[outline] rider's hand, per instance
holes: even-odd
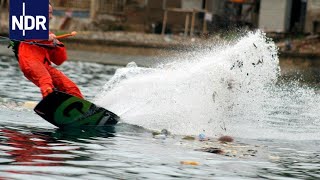
[[[56,35],[52,33],[49,34],[49,39],[47,40],[52,41],[56,40]]]

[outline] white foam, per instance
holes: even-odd
[[[171,63],[155,68],[145,68],[137,67],[134,62],[124,68],[118,69],[115,74],[104,87],[102,92],[95,98],[94,102],[120,115],[124,122],[141,126],[150,129],[157,130],[166,129],[175,134],[188,135],[196,135],[203,132],[208,136],[226,134],[248,138],[273,138],[277,136],[288,137],[289,135],[272,129],[268,120],[276,102],[280,100],[278,96],[272,97],[280,71],[276,45],[266,37],[263,32],[258,31],[249,33],[238,41],[231,44],[227,44],[193,53],[189,56],[185,55]],[[271,110],[267,108],[271,104]]]

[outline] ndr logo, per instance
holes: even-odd
[[[49,8],[49,0],[10,0],[10,22],[9,20],[10,28],[10,39],[19,40],[42,39],[48,39],[49,29],[48,14]]]

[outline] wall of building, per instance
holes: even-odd
[[[147,32],[153,32],[160,33],[162,28],[161,29],[164,15],[163,4],[163,0],[148,0],[148,6],[146,10],[146,15],[143,15],[148,17],[146,22],[148,28],[149,28]],[[168,32],[169,31],[173,33],[183,33],[185,26],[185,22],[187,13],[185,12],[178,12],[168,11],[167,21],[166,25],[167,25]],[[165,8],[174,8],[189,9],[193,9],[192,7],[196,6],[198,8],[202,9],[202,1],[204,0],[194,0],[190,1],[178,0],[167,0],[165,4]],[[202,26],[202,22],[201,19],[202,19],[199,14],[196,14],[195,27],[195,31],[200,31]],[[152,23],[155,27],[150,29],[150,24],[152,28]],[[191,16],[190,14],[190,18],[189,27],[191,23]]]
[[[259,28],[262,29],[267,32],[285,32],[289,30],[289,26],[291,9],[291,0],[261,0],[260,8],[259,23]]]
[[[9,23],[8,21],[9,17],[8,8],[8,1],[6,0],[0,0],[0,33],[8,32]]]
[[[223,15],[224,11],[224,6],[226,2],[226,0],[209,0],[208,5],[208,9],[211,13],[212,12],[213,15]]]
[[[307,12],[305,24],[305,32],[310,33],[320,33],[320,0],[308,0],[307,3]]]
[[[202,6],[203,0],[182,0],[181,3],[181,8],[186,9],[194,9],[192,8],[198,9],[202,9]]]

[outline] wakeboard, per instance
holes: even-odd
[[[119,117],[114,113],[96,105],[88,101],[65,93],[58,91],[54,91],[47,96],[37,104],[34,110],[37,114],[50,123],[60,128],[74,127],[93,126],[111,126],[117,124]]]

